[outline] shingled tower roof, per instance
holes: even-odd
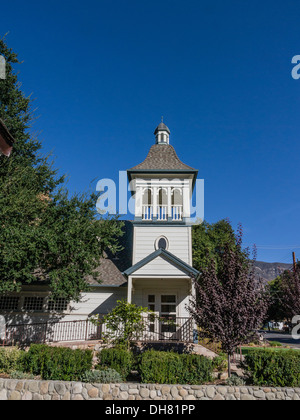
[[[170,131],[168,127],[162,121],[156,128],[154,132],[156,139],[156,143],[151,147],[149,152],[146,158],[143,162],[136,166],[128,170],[129,172],[142,171],[196,171],[195,169],[183,163],[178,157],[174,148],[169,143],[169,139]]]
[[[156,170],[182,170],[195,171],[195,169],[181,162],[176,153],[175,149],[171,145],[167,144],[154,144],[151,148],[145,160],[141,163],[133,168],[129,169],[129,171]]]

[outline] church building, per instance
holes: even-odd
[[[181,319],[186,321],[190,318],[187,309],[190,297],[194,294],[193,281],[200,273],[193,267],[192,254],[192,229],[190,219],[190,203],[198,171],[180,161],[170,141],[170,130],[162,121],[155,130],[155,142],[151,147],[145,161],[127,170],[128,177],[135,200],[135,211],[134,220],[124,222],[124,235],[121,239],[124,249],[116,255],[105,254],[98,268],[101,284],[92,278],[88,279],[90,291],[83,294],[80,303],[66,302],[62,299],[52,302],[49,297],[49,290],[39,284],[24,286],[21,293],[0,297],[0,314],[4,315],[8,323],[42,323],[50,320],[65,321],[73,321],[86,320],[89,316],[109,313],[116,305],[117,301],[122,299],[140,306],[147,307],[154,312],[162,319],[174,320],[178,326]],[[157,328],[166,333],[176,333],[176,328],[157,326],[153,320],[153,325],[149,325],[149,333],[158,333]]]

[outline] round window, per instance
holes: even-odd
[[[162,249],[167,250],[168,248],[168,241],[166,237],[162,236],[160,237],[156,240],[156,244],[155,245],[156,249]]]

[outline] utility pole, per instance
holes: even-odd
[[[296,261],[295,252],[291,253],[293,254],[293,267],[295,273],[296,270]]]

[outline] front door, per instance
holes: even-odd
[[[148,293],[147,296],[147,303],[148,309],[152,311],[154,314],[149,316],[149,320],[148,331],[152,340],[171,340],[174,336],[176,332],[177,303],[177,294],[167,293],[160,294]]]

